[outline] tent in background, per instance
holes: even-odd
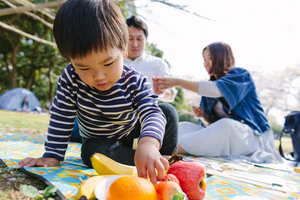
[[[15,111],[20,109],[21,107],[22,102],[26,96],[28,99],[28,107],[31,111],[38,107],[42,108],[42,107],[39,101],[35,95],[34,93],[27,89],[23,88],[15,88],[3,93],[0,97],[0,109],[9,110]]]

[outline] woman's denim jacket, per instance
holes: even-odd
[[[213,123],[220,118],[213,112],[213,107],[218,100],[223,104],[223,109],[230,118],[246,124],[253,129],[254,134],[261,135],[264,131],[271,129],[263,109],[257,95],[255,85],[253,80],[249,72],[245,69],[236,67],[232,69],[223,77],[215,81],[215,82],[223,97],[219,98],[202,97],[201,101],[200,106],[209,117],[211,118]]]

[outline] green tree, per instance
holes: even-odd
[[[282,126],[275,122],[271,121],[270,124],[272,131],[273,129],[274,134],[277,134],[279,136],[283,128]],[[286,137],[287,137],[285,133],[283,136]]]
[[[26,11],[23,12],[10,14],[0,17],[1,23],[1,33],[0,37],[1,41],[5,41],[5,47],[9,47],[10,52],[4,51],[1,48],[0,57],[5,58],[1,63],[1,67],[6,69],[7,80],[7,84],[1,82],[1,89],[5,90],[17,87],[24,87],[33,91],[33,86],[35,82],[36,75],[44,66],[38,61],[40,61],[39,57],[46,53],[42,51],[43,47],[42,42],[28,39],[23,35],[29,35],[29,37],[38,38],[41,40],[45,39],[49,41],[53,40],[51,33],[51,26],[46,20],[50,21],[54,19],[54,15],[49,12],[35,11],[30,13]],[[13,1],[9,2],[4,0],[0,4],[0,8],[15,7],[24,5],[20,3],[24,3],[27,5],[35,5],[31,3],[43,3],[43,1],[38,1],[36,0],[31,2],[25,1],[21,1],[17,3]],[[5,27],[2,22],[4,22],[8,28],[2,28]],[[14,5],[10,2],[16,3]]]
[[[150,43],[151,44],[147,43],[146,46],[145,51],[150,54],[157,57],[162,58],[163,58],[163,56],[164,54],[162,50],[158,49],[156,44]],[[169,66],[170,68],[170,65]]]
[[[36,0],[30,1],[26,0],[20,1],[10,1],[4,0],[0,2],[0,14],[2,8],[19,8],[19,12],[14,12],[4,15],[0,15],[0,69],[2,73],[0,75],[0,95],[7,90],[17,87],[24,87],[34,92],[43,105],[46,102],[51,99],[55,92],[58,78],[67,64],[67,62],[60,54],[54,42],[52,34],[52,25],[56,11],[61,4],[58,4],[50,9],[47,8],[47,4],[52,2],[59,3],[54,0]],[[128,16],[131,14],[136,14],[135,8],[133,0],[128,0],[124,1],[117,1],[117,4],[121,9],[124,16]],[[45,8],[38,9],[30,12],[20,9],[21,8],[30,6],[34,7],[36,3],[45,5]]]
[[[53,39],[52,32],[53,21],[57,10],[64,1],[55,0],[2,0],[0,3],[0,89],[0,95],[11,88],[20,87],[24,87],[34,92],[42,103],[51,99],[55,91],[58,78],[67,63],[67,62],[59,53]],[[125,18],[137,14],[134,0],[115,0],[116,3],[120,8]],[[161,3],[186,12],[185,7],[170,3],[166,0],[154,0],[149,3]],[[157,57],[163,57],[163,51],[159,50],[154,44],[150,44],[148,48]],[[183,98],[176,97],[175,101],[178,108],[183,104]],[[8,12],[4,9],[11,8],[18,8],[19,9],[12,9]],[[39,3],[39,9],[35,6]],[[179,92],[178,96],[183,93]]]

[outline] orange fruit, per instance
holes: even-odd
[[[107,195],[106,200],[157,200],[157,194],[154,185],[148,180],[143,178],[131,176],[125,176],[117,179],[113,182],[109,188]]]

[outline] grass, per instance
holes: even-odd
[[[24,185],[31,186],[37,189],[41,192],[43,192],[43,191],[47,186],[43,181],[35,177],[26,174],[17,169],[10,169],[0,165],[0,200],[14,199],[23,200],[27,199],[34,200],[39,198],[29,198],[25,193],[20,190],[21,185]],[[57,199],[59,199],[59,197],[54,195],[53,196],[52,200]],[[52,198],[43,198],[49,200]]]
[[[47,186],[44,182],[37,178],[26,174],[17,169],[12,169],[6,168],[0,164],[0,200],[14,199],[27,200],[37,200],[42,198],[38,197],[31,198],[25,193],[20,188],[22,184],[28,187],[33,187],[37,189],[41,194],[46,191]],[[12,111],[0,110],[0,134],[5,132],[9,133],[34,134],[45,135],[47,132],[50,115],[44,115],[27,113],[17,112]],[[41,199],[53,199],[51,200],[59,199],[58,195],[53,195],[49,197],[44,197]],[[29,189],[26,191],[30,193]]]
[[[3,132],[23,133],[24,134],[46,134],[50,117],[50,115],[44,115],[27,113],[19,112],[12,111],[0,110],[0,131]]]
[[[290,137],[284,137],[280,140],[282,140],[282,145],[281,143],[282,149],[284,154],[286,154],[290,152],[293,152],[293,148],[292,141]],[[279,146],[279,140],[274,140],[275,147],[278,152]]]
[[[50,117],[50,115],[42,115],[26,113],[10,111],[2,110],[0,110],[0,132],[11,132],[15,133],[32,134],[46,134]],[[282,145],[283,151],[285,154],[293,151],[293,148],[291,138],[284,137],[283,139],[282,137]],[[278,152],[279,143],[279,140],[275,140],[275,146]]]
[[[34,134],[45,135],[47,132],[50,115],[43,115],[26,113],[9,111],[4,110],[0,110],[0,132],[27,134]],[[0,200],[13,199],[28,199],[28,196],[24,195],[24,193],[20,192],[20,184],[30,185],[41,190],[45,189],[46,185],[38,179],[27,175],[14,169],[8,173],[8,169],[6,169],[2,166],[0,166]],[[282,147],[285,154],[294,150],[292,145],[291,138],[284,137],[282,140]],[[275,146],[278,152],[279,140],[275,140]],[[15,179],[15,181],[10,181],[11,177]],[[54,195],[54,199],[57,199],[58,197]],[[37,198],[30,198],[33,199],[39,199]]]

